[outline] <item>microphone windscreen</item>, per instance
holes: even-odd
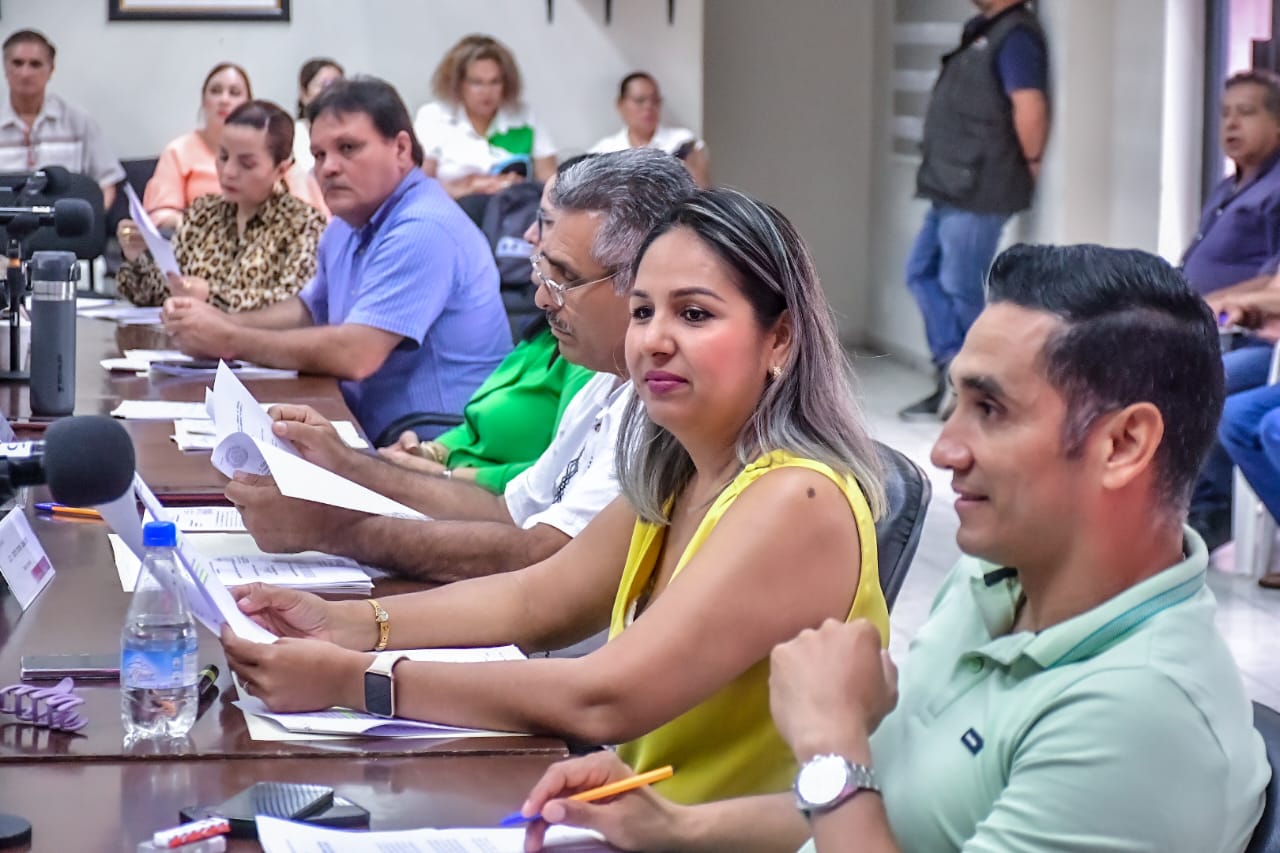
[[[59,196],[69,188],[71,182],[70,173],[65,167],[53,165],[41,167],[40,171],[44,174],[45,184],[42,193],[47,196],[54,197]]]
[[[66,238],[78,237],[88,233],[92,229],[94,221],[94,214],[93,209],[89,202],[78,198],[60,198],[53,203],[55,229],[58,236]]]
[[[45,432],[43,458],[46,482],[55,501],[69,506],[84,507],[106,503],[119,497],[131,488],[135,470],[135,456],[133,444],[124,427],[110,417],[94,415],[62,418],[52,423]]]

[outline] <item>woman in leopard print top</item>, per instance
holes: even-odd
[[[228,312],[256,309],[284,299],[298,292],[316,272],[316,246],[326,223],[322,213],[284,190],[283,178],[292,164],[293,122],[284,109],[267,101],[250,101],[237,108],[227,118],[216,161],[222,195],[204,195],[193,202],[173,240],[174,251],[184,276],[166,279],[145,249],[136,222],[122,220],[117,233],[127,262],[116,272],[117,293],[138,305],[159,305],[170,295],[196,296]]]

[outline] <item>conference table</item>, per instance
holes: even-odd
[[[19,814],[33,825],[33,843],[22,850],[129,851],[157,830],[175,826],[181,806],[218,803],[258,780],[322,783],[371,812],[371,829],[403,829],[426,826],[490,826],[517,806],[548,764],[567,755],[565,742],[552,738],[517,735],[449,740],[385,738],[326,740],[254,740],[250,736],[217,638],[200,629],[199,661],[219,665],[218,696],[206,703],[186,741],[157,750],[150,743],[125,749],[118,682],[77,682],[88,726],[74,734],[52,731],[0,715],[0,812]],[[0,685],[17,682],[22,654],[116,653],[129,597],[121,588],[104,523],[48,516],[32,513],[32,503],[47,498],[38,487],[24,509],[55,570],[55,577],[24,613],[12,595],[0,597]],[[80,318],[77,339],[76,414],[107,414],[123,399],[203,400],[207,379],[108,374],[98,361],[127,349],[166,347],[162,330]],[[172,422],[124,421],[137,453],[138,472],[164,502],[219,501],[226,479],[211,466],[208,453],[182,453],[171,439]],[[354,420],[331,377],[303,376],[247,382],[248,389],[262,402],[307,402],[329,418]],[[31,420],[26,384],[0,384],[0,407],[18,426]],[[397,579],[377,579],[373,595],[383,596],[424,588],[420,583]],[[259,850],[255,842],[233,841],[228,849]],[[38,438],[39,423],[28,436],[19,428],[19,438]]]

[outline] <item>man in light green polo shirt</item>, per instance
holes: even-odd
[[[1182,525],[1192,483],[1212,437],[1224,396],[1216,326],[1206,307],[1168,264],[1146,253],[1095,247],[1013,247],[991,269],[986,307],[950,368],[959,402],[932,451],[935,464],[952,472],[963,557],[939,590],[930,617],[914,639],[900,680],[872,627],[829,623],[774,650],[770,692],[775,721],[802,764],[794,793],[681,808],[642,790],[600,806],[561,799],[571,793],[624,776],[630,771],[608,753],[557,764],[538,783],[523,810],[551,821],[593,827],[624,850],[792,851],[810,834],[805,853],[919,851],[1168,851],[1240,853],[1260,815],[1270,770],[1236,666],[1214,625],[1214,598],[1204,583],[1208,554],[1198,535]],[[540,850],[545,821],[531,827],[526,849]]]

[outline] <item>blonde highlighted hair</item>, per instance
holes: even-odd
[[[503,105],[511,107],[519,104],[522,92],[522,81],[520,72],[512,53],[504,44],[493,37],[481,34],[471,34],[464,37],[447,52],[433,73],[431,85],[434,97],[441,102],[455,105],[459,104],[461,87],[468,67],[474,62],[480,60],[491,60],[499,64],[503,79]]]

